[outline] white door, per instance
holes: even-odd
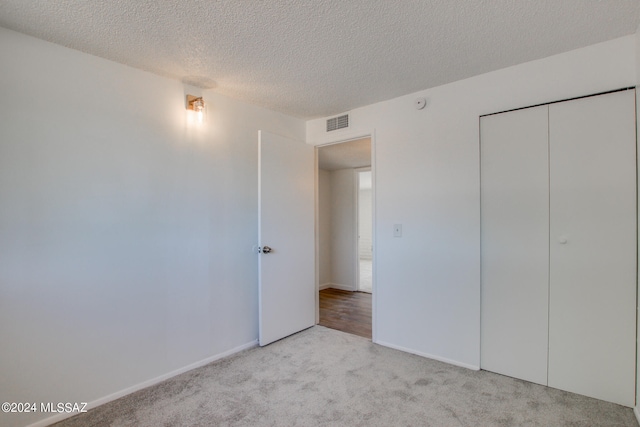
[[[314,148],[302,142],[259,131],[259,246],[261,250],[259,257],[259,344],[263,346],[315,325],[315,300],[314,183]]]
[[[626,91],[549,105],[550,189],[550,255],[549,386],[633,407],[635,395],[636,285],[636,184],[635,91]]]
[[[548,162],[548,105],[482,117],[480,122],[481,130],[481,287],[481,368],[491,371],[541,384],[547,384],[549,243]]]

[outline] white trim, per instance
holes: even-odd
[[[358,290],[353,288],[355,287],[340,284],[332,283],[328,283],[322,286],[326,286],[324,289],[330,288],[347,291],[351,291],[354,292]]]
[[[352,237],[354,244],[354,283],[354,290],[359,291],[360,289],[360,281],[359,248],[359,188],[360,174],[358,170],[360,168],[354,168],[352,172],[353,174],[354,192],[353,196],[354,208],[354,216],[353,221],[354,227]]]
[[[640,425],[640,411],[637,405],[633,409],[633,411],[635,415],[636,419]]]
[[[210,357],[201,360],[178,369],[124,389],[100,398],[88,403],[87,408],[89,410],[122,397],[143,389],[154,385],[173,377],[186,372],[203,366],[234,354],[247,349],[258,346],[258,340],[254,340],[250,342]],[[26,427],[44,427],[79,414],[75,413],[59,413],[29,425]]]
[[[312,141],[307,140],[307,144],[320,147],[321,146],[327,146],[364,138],[372,137],[375,130],[348,128],[338,130],[327,133],[326,132]]]
[[[319,285],[318,289],[321,290],[323,290],[328,289],[333,287],[333,284],[329,282]]]
[[[319,291],[329,287],[328,283],[320,285],[320,193],[320,184],[319,155],[318,150],[316,147],[314,150],[314,249],[315,277],[314,275],[315,289],[314,295],[315,303],[315,325],[319,324],[320,320],[319,309],[320,302]]]
[[[380,345],[402,351],[408,353],[413,354],[442,362],[461,367],[477,371],[481,370],[479,366],[460,362],[455,360],[445,358],[421,352],[403,347],[388,343],[384,342],[376,341],[375,343]]]
[[[377,286],[377,267],[378,263],[377,250],[377,207],[376,203],[377,185],[377,178],[376,180],[377,168],[376,156],[377,150],[375,129],[373,129],[370,134],[371,142],[371,157],[372,201],[372,341],[376,343],[378,327],[377,318],[378,309]]]

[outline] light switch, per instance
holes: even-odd
[[[394,237],[402,237],[402,224],[394,224],[393,229],[393,233]]]

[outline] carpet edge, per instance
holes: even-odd
[[[412,354],[431,359],[452,365],[457,366],[476,371],[480,370],[479,366],[457,361],[457,360],[450,359],[430,354],[418,351],[386,342],[382,341],[374,341],[374,343],[379,345],[401,351]]]

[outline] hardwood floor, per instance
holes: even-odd
[[[372,335],[371,316],[371,294],[360,292],[354,292],[332,289],[325,289],[320,291],[319,308],[320,325],[345,332],[371,339]]]

